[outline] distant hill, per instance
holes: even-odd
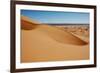
[[[54,26],[67,26],[72,25],[73,26],[77,25],[82,26],[89,26],[89,24],[80,24],[74,23],[76,24],[70,23],[46,23],[46,24]]]

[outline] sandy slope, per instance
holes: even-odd
[[[23,16],[21,16],[21,26],[22,24],[21,28],[25,30],[29,30],[33,29],[37,27],[39,22],[32,20],[30,18]],[[34,23],[33,24],[33,22],[34,22]]]
[[[39,25],[39,23],[35,21],[35,22],[26,17],[23,17],[22,15],[21,22],[22,22],[21,24],[23,28],[22,29],[21,40],[22,38],[21,43],[21,62],[29,62],[46,61],[52,61],[69,60],[74,60],[89,59],[89,47],[88,43],[87,43],[83,40],[82,40],[76,36],[68,32],[64,32],[66,31],[60,29],[56,27],[54,27],[47,25]]]

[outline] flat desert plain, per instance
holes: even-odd
[[[73,25],[67,26],[68,25],[61,27],[63,26],[55,26],[44,24],[41,23],[35,20],[33,20],[27,17],[23,16],[21,16],[21,61],[22,63],[33,62],[38,62],[55,61],[65,61],[72,60],[70,61],[77,60],[84,60],[89,59],[89,28],[86,26],[82,27],[84,26]]]

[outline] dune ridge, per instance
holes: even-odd
[[[21,29],[27,30],[31,30],[35,28],[39,25],[39,22],[33,20],[25,16],[21,16]]]
[[[22,15],[22,21],[21,19],[22,24],[21,22],[22,27],[21,25],[22,29],[31,30],[35,28],[39,29],[40,31],[44,32],[55,40],[63,43],[73,44],[80,45],[86,45],[87,43],[74,35],[68,32],[65,32],[65,31],[55,27],[49,26],[51,25],[41,24],[35,21],[34,23],[34,21],[30,21],[30,19],[24,16],[24,18]],[[73,40],[75,41],[70,41]]]

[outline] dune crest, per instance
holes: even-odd
[[[46,33],[48,36],[57,41],[63,43],[68,44],[81,45],[86,45],[87,43],[79,38],[68,32],[64,32],[66,31],[60,29],[56,27],[53,27],[49,25],[40,24],[39,22],[31,20],[30,18],[23,16],[22,15],[21,20],[22,29],[29,30],[31,30],[35,28],[38,30],[40,30],[40,32]],[[37,35],[35,34],[33,33],[33,35]]]
[[[43,32],[45,33],[53,39],[57,41],[58,42],[66,44],[80,45],[86,45],[87,43],[74,35],[68,32],[65,32],[65,31],[58,28],[47,25],[42,25],[37,28],[38,29]]]
[[[25,16],[21,16],[21,29],[27,30],[31,30],[37,27],[39,23],[39,22],[33,20]]]

